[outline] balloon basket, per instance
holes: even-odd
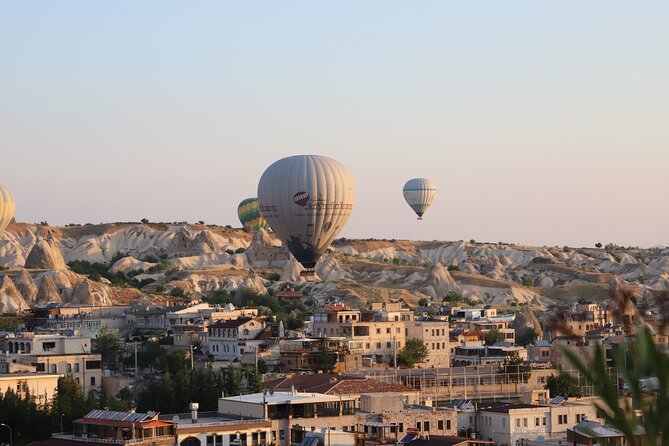
[[[311,268],[309,268],[301,271],[300,274],[301,277],[314,277],[315,275],[315,269]]]
[[[418,217],[417,220],[421,221],[424,219],[422,217]]]

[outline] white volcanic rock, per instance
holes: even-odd
[[[54,284],[51,278],[47,274],[42,280],[36,298],[36,302],[35,302],[37,306],[45,306],[50,303],[61,303],[62,301],[61,297],[58,293]]]
[[[353,247],[349,245],[346,245],[342,246],[332,246],[332,249],[336,252],[351,256],[355,256],[359,255],[359,252]]]
[[[229,264],[237,268],[247,268],[248,262],[247,263],[247,258],[245,253],[238,253],[240,254],[235,254],[230,257],[228,261]]]
[[[27,303],[34,303],[38,292],[38,289],[29,272],[25,269],[23,269],[15,281],[15,285],[24,298]]]
[[[425,293],[436,299],[444,299],[448,293],[452,291],[460,292],[460,289],[446,268],[440,263],[436,263],[433,267],[428,275],[425,285],[424,290]]]
[[[307,279],[299,274],[304,270],[304,269],[300,263],[296,259],[292,258],[292,260],[287,263],[282,272],[280,280],[282,281],[297,282],[303,282]]]
[[[108,306],[112,305],[111,290],[108,286],[85,279],[79,283],[74,287],[71,302],[77,304],[87,304],[104,306]]]
[[[283,265],[290,260],[291,256],[287,249],[281,246],[280,240],[273,239],[265,229],[260,228],[256,231],[250,244],[244,253],[248,262],[251,267],[265,267],[275,265]]]
[[[428,261],[432,264],[442,263],[448,265],[455,263],[459,264],[468,260],[469,256],[466,250],[468,245],[463,242],[455,242],[450,244],[445,244],[433,249],[425,249],[420,251],[420,259],[423,261]]]
[[[216,254],[212,253],[195,256],[179,257],[170,259],[170,263],[172,266],[182,270],[197,269],[203,269],[215,265],[219,265],[228,263],[231,256],[224,252]]]
[[[391,261],[397,259],[401,262],[410,262],[415,259],[404,250],[394,247],[388,247],[376,249],[362,253],[359,253],[359,257],[377,261]]]
[[[534,284],[535,287],[553,287],[554,283],[553,279],[546,275],[542,274],[535,279]]]
[[[318,263],[315,269],[318,276],[321,280],[332,281],[347,279],[351,279],[352,277],[351,271],[347,268],[343,268],[335,257],[326,257]]]
[[[267,290],[265,286],[265,279],[256,274],[254,270],[251,269],[246,277],[238,287],[234,297],[235,305],[240,306],[244,306],[244,294],[249,293],[263,295],[267,293]]]
[[[622,265],[636,265],[640,262],[637,259],[630,255],[626,253],[624,253],[621,257],[619,263]]]
[[[58,247],[54,246],[50,241],[42,239],[38,241],[31,250],[25,262],[25,268],[34,269],[57,270],[64,270],[68,268]]]
[[[156,263],[145,262],[134,258],[135,257],[124,257],[115,262],[108,270],[112,273],[118,273],[120,272],[126,274],[132,271],[147,271],[152,267],[156,265]]]
[[[0,313],[14,313],[28,309],[28,305],[10,277],[6,275],[0,277]]]

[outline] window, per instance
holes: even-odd
[[[377,334],[381,334],[381,329],[379,328],[377,328],[376,331]]]
[[[386,331],[387,334],[390,334],[391,332],[391,328],[387,328]]]
[[[523,427],[528,427],[528,420],[527,418],[523,418]]]
[[[379,349],[381,349],[381,342],[377,342],[376,344],[376,348]]]
[[[71,373],[72,371],[72,365],[68,363],[66,365],[66,371],[67,373]]]
[[[558,415],[558,424],[567,424],[568,420],[568,415],[566,414],[564,415]]]
[[[517,420],[516,418],[516,428],[520,428],[521,426],[521,421],[519,417]]]
[[[57,373],[57,366],[56,364],[52,364],[50,367],[51,371],[51,373]]]
[[[546,424],[546,417],[543,417],[542,421],[542,425],[545,426]]]
[[[404,431],[404,428],[403,423],[399,423],[399,431],[402,432]]]
[[[438,430],[443,430],[444,428],[444,424],[443,420],[438,420],[437,425]]]
[[[535,419],[535,426],[540,426],[540,419],[541,418],[537,417]]]
[[[391,342],[387,342],[386,345],[387,348],[391,348]]]
[[[87,370],[94,370],[101,369],[101,361],[97,360],[92,360],[94,361],[86,361],[85,365]]]
[[[451,430],[451,420],[446,420],[446,428],[447,430]]]
[[[91,386],[95,386],[96,385],[96,381],[95,377],[91,377],[90,380],[90,382]]]

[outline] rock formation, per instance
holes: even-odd
[[[15,280],[15,284],[17,288],[24,298],[27,303],[31,303],[35,302],[38,291],[37,287],[30,274],[26,269],[23,269],[20,274]]]
[[[455,281],[446,268],[440,263],[436,263],[432,268],[428,275],[424,289],[425,293],[435,299],[443,300],[450,291],[461,292]]]
[[[28,305],[10,277],[6,275],[0,277],[0,313],[14,313],[26,310],[30,307]]]
[[[45,306],[50,303],[61,303],[62,301],[61,297],[58,293],[54,284],[51,278],[48,275],[43,278],[36,297],[36,306]]]
[[[40,240],[34,245],[26,259],[25,268],[33,269],[54,270],[64,270],[68,268],[59,249],[50,241],[43,239]]]

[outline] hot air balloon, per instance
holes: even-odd
[[[247,198],[241,201],[238,206],[238,217],[244,228],[249,231],[253,231],[262,228],[267,229],[267,224],[264,218],[262,217],[258,203],[258,199],[255,197],[251,198]]]
[[[8,189],[1,185],[0,186],[0,234],[3,232],[12,219],[14,215],[15,209],[15,202],[13,197],[11,193]]]
[[[355,200],[355,189],[353,177],[342,164],[329,157],[313,155],[300,155],[280,159],[267,168],[260,179],[258,187],[258,198],[262,214],[271,228],[293,255],[305,268],[304,275],[313,275],[315,266],[319,258],[343,228],[351,215]]]
[[[418,216],[418,220],[422,220],[424,214],[430,206],[436,195],[437,188],[431,180],[424,178],[415,178],[410,180],[404,185],[403,194],[406,201]]]

